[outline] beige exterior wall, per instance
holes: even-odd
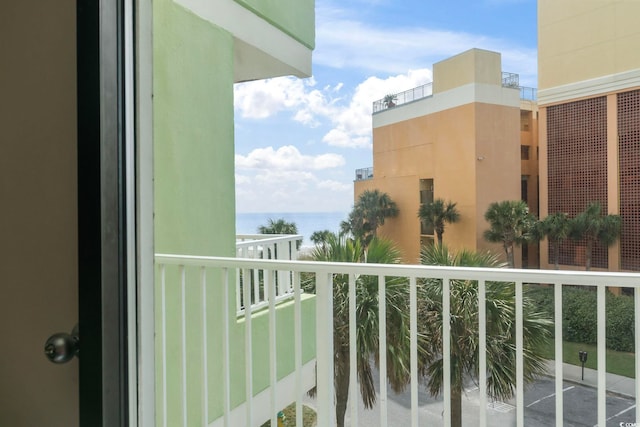
[[[478,49],[472,49],[457,55],[439,62],[433,65],[433,93],[435,94],[468,84],[482,84],[501,85],[501,57],[499,53]]]
[[[607,99],[607,197],[608,214],[620,214],[620,208],[619,177],[618,140],[618,119],[617,98],[617,94],[608,94]],[[615,244],[609,247],[608,256],[609,269],[616,271],[620,269],[620,244],[618,240]]]
[[[538,108],[536,103],[531,101],[521,101],[521,113],[520,127],[521,146],[529,146],[529,159],[525,159],[521,157],[521,174],[527,181],[527,194],[526,201],[531,213],[539,217],[539,176],[538,172],[539,162],[539,131]],[[523,266],[530,267],[539,267],[539,244],[528,244],[528,252],[525,266],[525,255],[522,256]]]
[[[539,120],[538,124],[539,140],[538,138],[539,150],[539,217],[543,218],[547,216],[549,212],[548,207],[548,182],[547,173],[548,169],[547,118],[547,107],[540,107],[538,116]],[[540,269],[553,269],[554,267],[549,261],[549,248],[546,240],[540,243]]]
[[[434,179],[434,197],[457,203],[461,217],[459,223],[446,225],[443,242],[452,249],[491,249],[500,254],[504,253],[500,245],[486,243],[482,235],[487,226],[483,215],[491,202],[520,199],[521,164],[520,157],[521,132],[519,100],[513,102],[511,96],[517,91],[501,87],[500,54],[475,49],[434,65],[434,96],[403,106],[379,113],[374,118],[373,141],[373,157],[374,179],[355,182],[355,197],[367,189],[378,189],[389,194],[398,205],[400,213],[398,217],[388,220],[378,233],[394,240],[402,250],[406,262],[415,262],[419,259],[420,243],[420,223],[417,216],[420,203],[420,179]]]
[[[540,92],[555,87],[618,74],[640,69],[640,55],[634,54],[640,45],[640,26],[637,21],[640,16],[640,1],[620,0],[538,0],[538,84]]]

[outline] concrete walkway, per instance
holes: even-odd
[[[596,388],[598,383],[597,378],[597,370],[586,368],[584,370],[584,380],[582,380],[582,367],[566,363],[563,363],[563,374],[564,380]],[[635,379],[610,373],[606,374],[607,391],[613,393],[628,397],[635,398]],[[555,361],[549,360],[547,363],[548,375],[555,378]]]

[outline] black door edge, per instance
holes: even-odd
[[[127,307],[127,284],[125,164],[124,81],[123,75],[124,67],[123,42],[124,0],[77,0],[78,179],[79,320],[81,340],[80,357],[80,426],[128,426]]]

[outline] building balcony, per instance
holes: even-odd
[[[240,258],[286,260],[298,260],[298,248],[303,239],[303,235],[244,234],[246,235],[236,235],[236,256]],[[239,271],[236,277],[236,311],[239,316],[244,314],[245,301],[241,297],[243,293],[243,285],[247,283],[252,310],[256,311],[268,306],[268,296],[260,279],[258,270],[251,270],[251,274]],[[275,289],[276,304],[293,298],[293,287],[290,275],[279,272]]]
[[[357,264],[252,258],[230,258],[156,254],[161,292],[161,325],[159,329],[160,407],[167,408],[167,399],[183,399],[178,414],[163,413],[162,420],[179,419],[179,425],[259,426],[269,418],[275,427],[277,413],[288,404],[296,402],[298,417],[310,387],[317,385],[314,405],[317,411],[317,426],[324,427],[335,426],[334,355],[334,292],[342,292],[341,304],[348,305],[348,331],[357,331],[362,313],[357,313],[360,280],[365,277],[375,284],[377,297],[374,303],[377,329],[369,332],[377,335],[380,351],[370,356],[376,361],[377,403],[371,426],[404,425],[410,426],[431,425],[433,416],[440,420],[435,425],[450,425],[452,324],[452,283],[458,280],[472,281],[477,290],[477,305],[468,307],[477,322],[478,370],[477,385],[478,404],[471,407],[474,425],[529,425],[525,400],[524,339],[523,288],[535,284],[552,288],[555,302],[553,320],[555,360],[548,362],[555,374],[551,393],[545,397],[550,425],[562,426],[573,409],[565,399],[562,331],[563,315],[562,288],[577,286],[587,287],[597,294],[597,348],[596,397],[593,403],[594,423],[604,427],[614,414],[608,412],[605,335],[605,297],[607,287],[631,288],[635,291],[635,344],[640,343],[640,294],[636,290],[640,285],[638,274],[594,272],[438,267],[407,265]],[[487,348],[491,342],[489,307],[490,291],[500,285],[513,295],[515,307],[512,322],[516,326],[513,338],[514,358],[514,398],[506,402],[496,402],[489,396]],[[442,288],[442,318],[451,318],[451,322],[440,322],[442,341],[442,391],[438,413],[429,412],[422,407],[426,391],[423,373],[419,371],[419,326],[425,322],[420,311],[419,289],[428,283]],[[388,337],[387,314],[393,301],[387,299],[387,286],[397,286],[399,280],[405,288],[408,301],[409,328],[405,339],[410,361],[405,367],[408,380],[405,404],[388,409],[393,396],[385,374],[389,366],[387,342]],[[350,394],[347,425],[357,426],[359,417],[365,415],[361,407],[357,375],[356,334],[349,334]],[[261,308],[254,305],[255,286],[242,286],[249,277],[255,277],[265,299]],[[179,289],[178,313],[167,312],[168,289]],[[495,424],[494,407],[511,407],[508,423]],[[292,297],[284,303],[278,300],[281,284]],[[202,404],[187,404],[186,393],[198,395]],[[199,363],[192,365],[185,363],[193,350]],[[342,277],[347,289],[335,287],[335,277]],[[637,421],[632,412],[616,421]],[[315,293],[302,291],[311,280]],[[237,297],[244,301],[243,311],[238,312]],[[186,418],[202,420],[192,424]],[[635,396],[640,395],[636,381]],[[212,301],[212,293],[221,296]],[[640,364],[636,355],[636,373]],[[298,418],[296,424],[302,426],[302,419]],[[197,302],[187,310],[190,301]]]

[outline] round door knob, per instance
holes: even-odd
[[[65,333],[56,333],[49,337],[45,343],[44,350],[45,355],[51,362],[60,364],[61,363],[66,363],[79,354],[79,341],[77,336],[72,335]]]

